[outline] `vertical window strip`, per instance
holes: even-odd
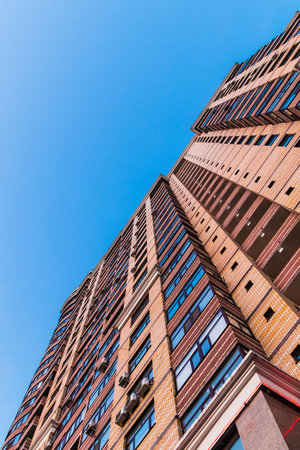
[[[172,350],[174,350],[195,322],[201,313],[207,306],[214,295],[214,292],[209,284],[200,295],[196,301],[187,313],[183,319],[175,329],[170,337]]]
[[[188,296],[193,290],[203,276],[204,275],[204,271],[202,267],[203,266],[199,266],[197,270],[194,273],[190,280],[189,280],[181,291],[176,298],[171,304],[167,311],[167,314],[168,320],[169,322],[184,302]]]
[[[226,328],[228,324],[222,311],[220,310],[213,319],[188,353],[175,370],[175,375],[177,390],[179,391],[199,365],[221,335]]]
[[[98,385],[94,390],[91,395],[89,399],[88,408],[90,408],[90,407],[99,395],[109,381],[115,373],[117,368],[117,359],[116,359],[110,368],[102,379]]]
[[[164,292],[165,300],[168,298],[185,274],[196,258],[196,256],[197,256],[195,251],[193,251],[179,270],[175,277],[174,278],[168,286]]]
[[[183,431],[186,432],[191,426],[204,409],[222,387],[225,382],[241,362],[243,357],[239,349],[235,349],[228,358],[221,366],[217,373],[210,381],[204,389],[188,409],[185,413],[182,418]]]
[[[126,450],[135,450],[140,444],[153,427],[155,423],[155,418],[154,403],[152,403],[146,410],[139,419],[137,423],[130,432],[126,435]]]

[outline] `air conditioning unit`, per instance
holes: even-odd
[[[115,283],[119,283],[120,281],[120,277],[116,277],[115,279]]]
[[[123,426],[127,420],[129,416],[128,412],[126,411],[125,407],[122,407],[120,411],[118,413],[115,420],[115,423],[121,427],[123,427]]]
[[[136,236],[138,236],[139,232],[137,231],[133,234]]]
[[[136,255],[136,253],[134,249],[131,254],[132,257],[135,257]]]
[[[125,406],[126,410],[130,415],[138,405],[139,403],[139,398],[138,396],[134,391],[129,397],[127,401]]]
[[[271,60],[271,61],[275,61],[277,58],[278,57],[278,53],[276,52],[272,55]]]
[[[87,426],[87,427],[85,431],[85,432],[88,436],[92,436],[96,431],[96,423],[93,419]]]
[[[101,371],[99,372],[104,372],[108,366],[108,362],[109,362],[107,358],[105,357],[104,356],[101,360],[101,361],[98,362],[96,366],[96,370]]]
[[[144,377],[141,382],[137,390],[137,394],[142,397],[145,397],[148,392],[150,389],[151,385],[151,381],[146,377]]]
[[[129,376],[127,372],[124,372],[120,378],[119,381],[118,385],[125,388],[129,383]]]
[[[131,273],[134,273],[136,271],[137,267],[135,266],[134,265],[131,269]]]
[[[122,280],[126,280],[127,278],[127,273],[125,273],[122,278]]]

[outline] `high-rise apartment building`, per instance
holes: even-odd
[[[300,284],[299,263],[299,158],[300,14],[297,13],[283,32],[241,64],[236,63],[193,125],[194,136],[167,177],[160,176],[102,259],[64,303],[58,324],[8,433],[3,449],[63,450],[142,449],[298,449],[300,440],[299,399],[300,350],[299,339]]]

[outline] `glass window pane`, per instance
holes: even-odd
[[[194,367],[194,369],[200,364],[201,358],[198,351],[192,356],[193,369]]]
[[[137,447],[140,443],[144,437],[145,437],[149,430],[149,423],[150,422],[146,421],[139,430],[136,434],[135,437],[135,446]]]
[[[212,346],[222,333],[224,329],[225,329],[227,325],[225,320],[223,316],[219,319],[219,321],[215,324],[214,328],[210,331],[209,336]]]
[[[244,450],[244,448],[241,441],[240,437],[238,437],[238,439],[230,446],[229,450]]]
[[[204,357],[210,349],[211,348],[210,343],[208,338],[206,338],[204,342],[201,343],[201,347]]]
[[[186,365],[180,373],[176,378],[177,389],[179,390],[190,376],[192,373],[192,368],[190,363],[187,363]]]

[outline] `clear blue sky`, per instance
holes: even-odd
[[[0,0],[0,191],[1,210],[0,233],[0,291],[1,313],[0,322],[1,362],[0,385],[0,443],[2,442],[47,344],[59,316],[60,307],[71,292],[97,263],[116,235],[125,224],[159,173],[167,173],[193,135],[189,128],[235,61],[242,61],[280,32],[292,17],[297,8],[297,1],[261,0],[242,1],[164,0],[141,1],[135,0]]]

